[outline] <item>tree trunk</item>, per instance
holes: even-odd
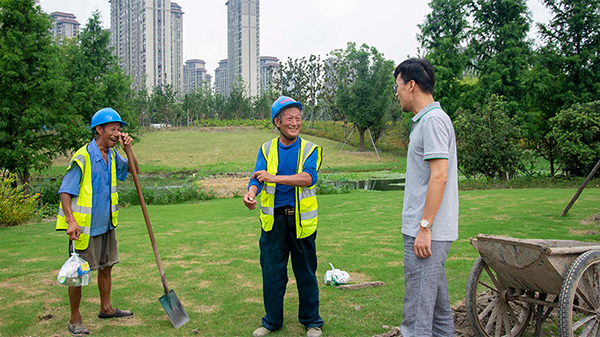
[[[365,151],[364,142],[364,138],[365,132],[367,128],[363,128],[362,127],[358,128],[358,129],[360,137],[359,145],[358,150],[359,152],[363,152]]]

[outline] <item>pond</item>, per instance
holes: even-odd
[[[399,178],[397,179],[374,179],[355,181],[328,181],[327,183],[336,187],[350,187],[354,189],[370,190],[379,191],[404,190],[405,184],[405,178]]]

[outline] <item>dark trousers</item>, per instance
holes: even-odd
[[[283,325],[283,303],[286,286],[288,282],[287,269],[288,260],[291,252],[292,266],[299,294],[299,309],[298,316],[299,320],[306,328],[323,326],[323,321],[318,313],[319,305],[319,293],[318,284],[315,274],[317,267],[316,249],[315,244],[316,232],[307,238],[297,239],[296,234],[295,217],[280,214],[276,214],[273,229],[268,232],[262,231],[260,242],[260,258],[263,280],[263,295],[266,314],[262,321],[263,326],[269,330],[274,331],[280,329]]]

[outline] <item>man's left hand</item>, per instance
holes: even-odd
[[[432,256],[431,249],[431,230],[426,228],[420,227],[414,245],[415,255],[419,258],[426,258]]]
[[[275,176],[271,174],[264,170],[260,170],[262,171],[257,171],[252,175],[252,179],[256,179],[255,178],[261,183],[267,182],[270,183],[275,183]]]
[[[133,140],[129,135],[128,133],[121,133],[121,136],[119,137],[119,141],[121,148],[124,148],[124,146],[131,146],[133,142]]]

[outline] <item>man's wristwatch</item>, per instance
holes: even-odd
[[[422,219],[420,222],[420,226],[425,229],[431,229],[432,225],[432,224],[427,221],[428,220]]]

